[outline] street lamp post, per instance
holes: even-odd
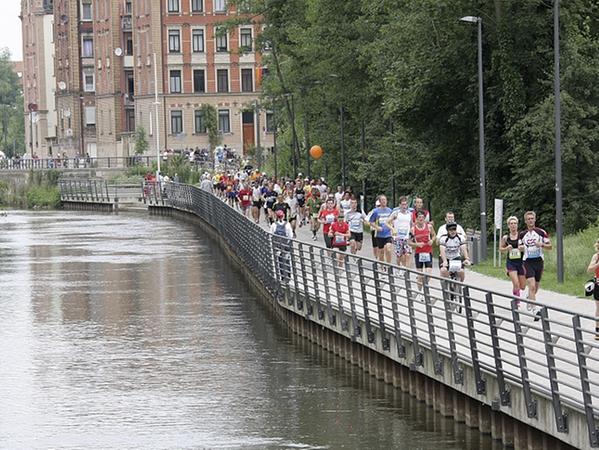
[[[559,26],[559,0],[554,0],[554,81],[555,113],[555,181],[556,203],[556,239],[557,281],[562,284],[564,280],[563,240],[563,222],[562,199],[562,184],[561,139],[561,115],[560,70],[560,49]]]
[[[460,19],[460,21],[471,23],[477,23],[478,33],[478,78],[479,84],[478,89],[479,111],[479,156],[480,210],[480,221],[482,246],[481,251],[481,259],[485,261],[487,252],[487,229],[486,206],[486,189],[485,166],[485,147],[484,124],[484,111],[483,88],[482,41],[482,18],[473,16],[465,16]]]
[[[158,99],[158,83],[157,70],[156,53],[153,53],[154,77],[155,98],[154,101],[156,121],[156,127],[155,131],[156,135],[156,142],[157,164],[157,179],[160,174],[161,170],[160,151],[160,141],[159,118],[159,107],[160,103]]]

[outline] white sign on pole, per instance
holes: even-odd
[[[495,227],[496,229],[500,229],[502,228],[503,216],[503,199],[495,199],[494,204],[494,221]]]

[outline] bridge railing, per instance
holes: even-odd
[[[474,372],[477,393],[498,392],[496,408],[512,407],[511,386],[522,387],[528,418],[540,418],[534,395],[543,396],[552,402],[557,432],[569,432],[567,409],[579,411],[586,419],[590,446],[599,447],[599,435],[595,421],[599,403],[599,341],[595,340],[595,317],[570,312],[567,304],[561,308],[541,304],[541,319],[537,321],[528,307],[535,303],[497,292],[361,257],[345,255],[308,243],[273,236],[214,196],[195,187],[174,183],[166,183],[160,201],[175,208],[196,214],[216,229],[249,269],[275,297],[286,300],[309,318],[315,318],[346,331],[355,339],[374,343],[379,335],[384,350],[404,359],[406,364],[416,367],[424,364],[424,348],[432,354],[435,374],[449,374],[455,386],[464,384],[464,365],[470,366]],[[391,348],[391,336],[397,347]],[[449,367],[444,367],[444,361],[450,361]]]
[[[44,158],[10,159],[6,158],[0,159],[0,171],[65,169],[99,169],[122,168],[130,167],[138,165],[145,166],[149,166],[156,161],[156,157],[144,156],[132,156],[128,157],[93,157],[88,158],[84,157],[56,158]]]
[[[58,185],[62,201],[104,203],[110,203],[121,202],[134,199],[138,200],[142,200],[142,182],[136,183],[109,183],[103,179],[87,179],[67,178],[58,180]]]

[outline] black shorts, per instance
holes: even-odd
[[[350,235],[350,241],[363,242],[363,233],[351,232]]]
[[[299,207],[304,207],[305,205],[305,200],[299,200],[298,198],[297,203]]]
[[[423,253],[415,253],[415,266],[417,269],[421,269],[424,267],[428,268],[432,268],[433,267],[432,260],[432,253],[429,253],[429,261],[425,262],[421,262],[420,260],[420,256],[419,255]]]
[[[263,201],[261,200],[257,201],[253,201],[253,206],[259,209],[260,208],[263,206]]]
[[[596,281],[595,284],[593,293],[593,297],[595,301],[599,301],[599,281]]]
[[[384,249],[385,245],[389,243],[392,244],[393,242],[393,238],[391,237],[385,237],[381,238],[376,238],[377,240],[377,247],[380,249]]]
[[[347,246],[345,245],[343,246],[334,246],[333,248],[338,250],[342,252],[345,252],[347,250]]]
[[[332,248],[332,237],[329,236],[328,233],[325,233],[323,234],[326,248]]]
[[[534,278],[536,282],[541,282],[542,275],[544,268],[544,262],[542,258],[536,258],[524,260],[523,264],[525,273],[526,279]]]
[[[372,245],[373,248],[378,248],[378,240],[375,236],[375,232],[373,231],[371,231],[371,235]]]

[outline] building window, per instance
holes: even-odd
[[[252,29],[250,28],[241,28],[240,33],[240,46],[243,51],[251,51],[252,49]]]
[[[195,113],[194,117],[195,121],[194,122],[195,124],[194,129],[196,134],[206,134],[207,130],[205,120],[204,112],[200,110],[196,110]]]
[[[228,110],[222,109],[224,110],[218,110],[218,132],[223,134],[230,133],[230,114],[229,110]]]
[[[168,31],[169,41],[169,53],[180,53],[180,31],[178,30],[170,30]]]
[[[226,10],[226,0],[214,0],[214,12],[225,12]]]
[[[87,92],[94,92],[95,90],[95,76],[93,70],[86,70],[83,75],[84,79],[84,91]]]
[[[192,51],[197,53],[200,52],[204,52],[204,30],[202,29],[194,29],[192,32]]]
[[[204,70],[200,69],[196,69],[198,70],[193,70],[193,79],[194,93],[205,93],[205,74]]]
[[[169,80],[170,78],[170,93],[181,93],[182,91],[181,74],[181,70],[171,70]]]
[[[91,0],[83,0],[81,4],[81,20],[84,21],[91,21],[93,17],[92,14],[92,4]]]
[[[244,92],[252,92],[253,90],[253,70],[251,69],[241,69],[241,91]]]
[[[132,33],[127,33],[125,36],[125,55],[132,56],[133,54],[133,40]]]
[[[96,124],[96,110],[95,106],[86,106],[84,112],[85,110],[85,125],[88,126],[95,126]]]
[[[171,112],[171,134],[181,134],[183,131],[183,114],[181,110],[174,110],[172,111]]]
[[[82,40],[82,57],[87,58],[92,58],[94,55],[93,42],[93,38],[91,37],[83,37]]]
[[[228,42],[226,29],[221,27],[217,27],[219,28],[216,28],[216,51],[219,52],[227,52],[228,50]]]
[[[274,113],[271,111],[267,111],[266,114],[266,132],[269,133],[274,133],[275,129],[275,123],[274,118],[275,120]]]
[[[125,13],[128,14],[132,14],[132,1],[130,0],[126,0],[125,5]]]
[[[227,92],[229,91],[228,84],[228,70],[226,69],[218,69],[217,72],[217,92]]]
[[[192,13],[199,13],[203,12],[203,0],[191,0],[191,7]]]
[[[180,11],[180,0],[168,0],[168,12],[171,13],[179,13]]]
[[[135,110],[130,108],[126,109],[125,108],[126,127],[126,131],[129,132],[134,132],[135,130]]]

